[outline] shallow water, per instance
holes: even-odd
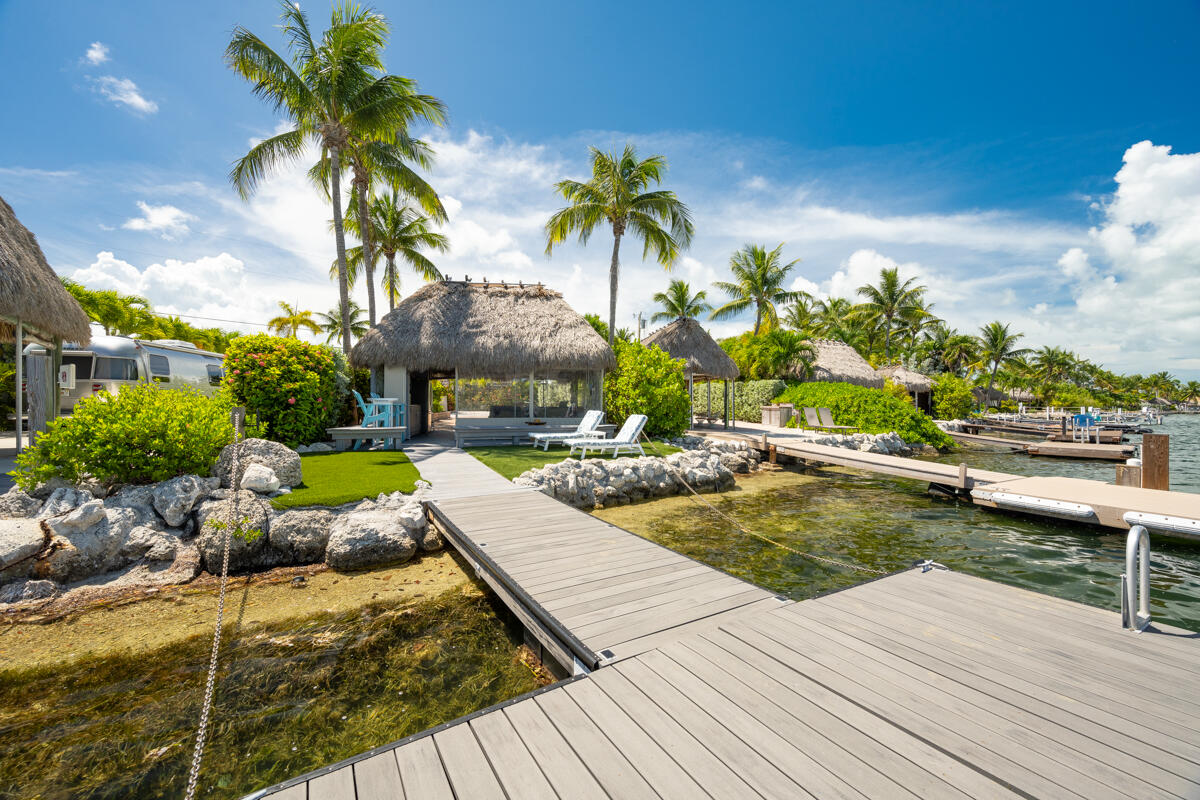
[[[218,687],[197,797],[232,798],[403,737],[536,688],[536,675],[520,658],[518,631],[505,623],[506,613],[473,584],[465,583],[430,600],[375,603],[240,627],[231,621],[223,647]],[[212,629],[151,651],[82,658],[35,668],[0,670],[0,798],[177,798],[183,795],[200,708]]]
[[[1096,529],[985,510],[968,503],[930,497],[923,484],[840,468],[824,468],[803,473],[789,470],[739,480],[739,490],[705,497],[718,508],[751,530],[798,550],[880,570],[898,570],[928,557],[959,571],[1118,611],[1119,576],[1123,569],[1125,536]],[[595,512],[598,516],[694,558],[796,600],[861,583],[873,575],[822,563],[744,534],[693,500],[677,497]],[[1200,546],[1155,540],[1152,549],[1151,609],[1156,620],[1200,631]]]

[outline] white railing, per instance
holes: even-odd
[[[1129,529],[1126,548],[1126,570],[1121,576],[1121,611],[1122,625],[1125,629],[1141,632],[1152,622],[1149,607],[1149,558],[1150,544],[1149,533],[1146,527],[1135,524]],[[1136,567],[1136,586],[1134,579]]]

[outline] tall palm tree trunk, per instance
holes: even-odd
[[[386,255],[387,261],[387,268],[388,274],[397,277],[394,252]],[[389,312],[395,309],[394,290],[394,284],[393,288],[385,290],[387,294]]]
[[[611,260],[610,271],[610,309],[608,338],[610,347],[614,344],[616,329],[616,314],[619,272],[619,251],[621,235],[618,228],[614,225],[614,243]]]
[[[336,249],[339,268],[338,273],[339,302],[344,353],[348,355],[351,349],[351,338],[346,253],[340,190],[340,155],[338,145],[329,146],[331,165],[331,189]]]
[[[371,227],[368,212],[367,195],[366,188],[370,180],[364,177],[360,178],[356,172],[355,182],[362,247],[362,251],[366,274],[368,302],[368,319],[371,326],[376,324],[376,307],[373,275],[374,271],[374,260],[373,256]]]
[[[754,336],[758,336],[760,331],[761,324],[762,318],[762,309],[761,305],[756,304],[756,318],[755,325],[753,333]]]

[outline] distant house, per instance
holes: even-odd
[[[451,397],[453,426],[505,428],[526,421],[564,422],[580,418],[588,409],[600,409],[604,371],[615,368],[615,356],[605,340],[554,291],[539,285],[440,281],[423,286],[399,304],[364,335],[349,355],[352,365],[381,370],[384,396],[401,398],[410,410],[405,421],[411,435],[428,429],[432,421],[432,382],[441,382]]]

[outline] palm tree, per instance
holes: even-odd
[[[317,316],[322,320],[319,324],[320,329],[327,334],[325,343],[329,344],[341,335],[342,323],[340,309],[336,307],[325,313],[318,313]],[[356,339],[361,338],[371,326],[369,322],[363,318],[363,310],[355,301],[351,300],[349,306],[351,314],[349,323],[352,335]]]
[[[902,315],[903,332],[907,338],[906,349],[910,351],[914,349],[922,335],[928,331],[932,330],[943,322],[932,312],[933,304],[926,302],[922,296]]]
[[[758,336],[765,320],[769,327],[774,327],[779,317],[776,305],[795,302],[802,293],[784,289],[789,273],[801,259],[796,259],[785,264],[781,263],[782,243],[769,252],[762,245],[746,244],[731,257],[730,266],[735,282],[715,282],[714,286],[731,296],[731,300],[711,313],[710,319],[723,319],[735,316],[753,306],[755,310],[755,323],[752,334]]]
[[[421,251],[425,249],[448,252],[450,243],[445,235],[431,230],[429,219],[403,203],[399,189],[394,186],[389,193],[374,195],[368,205],[371,235],[378,250],[371,253],[377,262],[381,254],[386,260],[381,284],[387,297],[389,311],[393,310],[400,297],[401,279],[396,259],[397,255],[426,281],[442,279],[442,275],[437,268]],[[359,267],[363,262],[364,246],[349,248],[347,255],[347,279],[350,286],[355,284]],[[355,204],[350,209],[345,222],[347,230],[359,236],[359,210]],[[337,264],[333,263],[330,272],[331,276],[336,274]],[[375,324],[369,317],[369,325]],[[368,281],[372,277],[368,270]]]
[[[990,367],[986,397],[990,397],[997,371],[1015,358],[1025,355],[1029,350],[1022,348],[1018,348],[1017,343],[1024,335],[1020,333],[1010,333],[1009,326],[998,321],[993,321],[980,328],[978,357]]]
[[[300,310],[297,303],[296,307],[281,300],[278,304],[283,314],[268,321],[268,330],[279,335],[285,335],[291,338],[297,338],[298,329],[303,328],[315,334],[321,333],[324,329],[313,318],[313,312],[309,310]]]
[[[761,360],[773,377],[791,377],[806,378],[811,376],[816,354],[811,344],[805,336],[797,332],[781,329],[773,329],[764,336]]]
[[[658,292],[653,296],[653,300],[662,305],[664,310],[654,313],[651,318],[651,322],[657,322],[676,319],[694,318],[707,311],[711,311],[711,307],[706,301],[706,291],[702,290],[693,294],[686,282],[677,279],[669,282],[668,289],[664,292]]]
[[[348,4],[334,8],[330,25],[318,43],[312,36],[307,19],[296,4],[283,0],[280,5],[283,32],[291,58],[284,58],[253,33],[239,26],[235,29],[225,53],[225,61],[234,71],[254,84],[254,92],[288,117],[292,128],[257,143],[232,168],[229,179],[245,200],[269,171],[299,158],[308,142],[319,145],[328,170],[339,273],[339,305],[343,320],[342,341],[344,352],[349,352],[351,341],[341,183],[342,153],[356,142],[385,141],[407,125],[413,114],[413,82],[382,73],[381,52],[386,42],[387,24],[383,17],[369,9]]]
[[[900,281],[897,267],[881,269],[879,286],[867,284],[858,288],[856,292],[867,300],[859,306],[865,316],[876,321],[883,328],[885,349],[884,358],[890,363],[891,336],[895,320],[911,313],[920,301],[925,290],[924,286],[914,285],[915,278]]]
[[[1200,381],[1189,381],[1181,387],[1181,398],[1184,402],[1192,404],[1200,403]]]
[[[575,234],[581,244],[585,244],[597,227],[606,222],[611,226],[614,238],[609,277],[610,299],[608,337],[610,345],[615,341],[620,239],[628,232],[641,240],[643,245],[643,258],[652,253],[665,269],[670,269],[683,249],[688,248],[694,230],[689,209],[671,190],[647,190],[651,184],[659,185],[667,170],[667,161],[659,154],[639,161],[634,146],[627,143],[622,154],[605,153],[592,146],[590,150],[592,178],[586,182],[563,180],[556,184],[555,189],[570,204],[551,215],[545,226],[547,241],[546,254],[550,255],[554,247]]]
[[[1072,353],[1061,348],[1044,346],[1033,354],[1033,365],[1037,378],[1041,381],[1045,395],[1049,397],[1051,386],[1068,380],[1074,372],[1076,361]]]
[[[795,301],[787,307],[783,320],[784,324],[792,330],[807,335],[819,330],[820,325],[816,309],[816,303],[812,297],[806,293],[799,293]]]
[[[852,314],[852,304],[847,298],[832,297],[822,300],[818,300],[814,303],[813,310],[816,317],[816,325],[818,332],[827,337],[831,330],[842,327]]]

